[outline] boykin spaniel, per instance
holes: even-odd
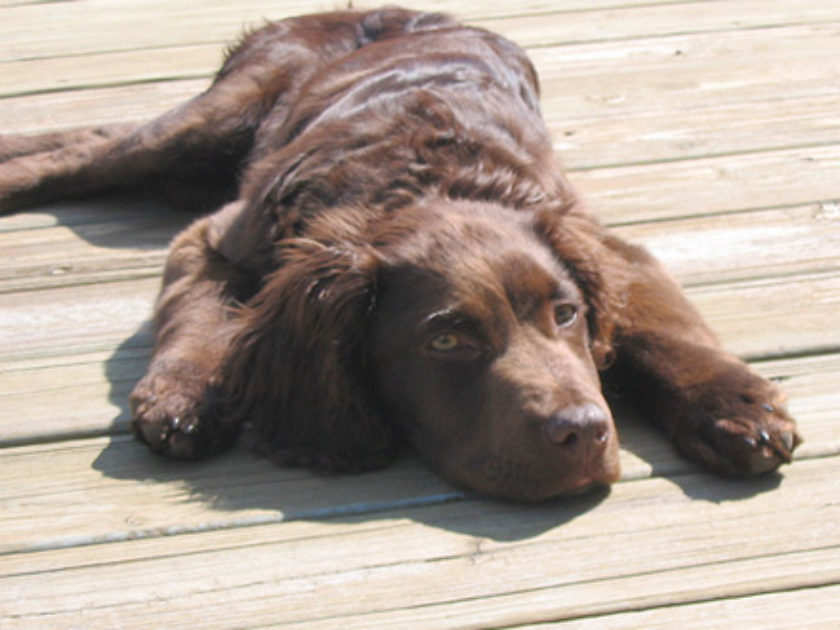
[[[360,471],[383,467],[408,444],[452,484],[489,496],[533,501],[619,479],[618,437],[600,378],[615,384],[669,435],[679,450],[721,475],[744,476],[775,470],[800,442],[777,388],[724,350],[677,284],[648,253],[609,234],[578,200],[555,158],[540,112],[536,72],[521,48],[490,32],[463,26],[446,16],[390,8],[365,12],[343,11],[283,20],[248,34],[229,54],[208,91],[146,124],[104,126],[33,137],[7,136],[0,138],[0,210],[117,189],[190,191],[189,199],[221,208],[191,225],[173,241],[155,311],[156,344],[148,370],[131,395],[134,434],[154,451],[179,458],[201,458],[226,448],[248,424],[261,451],[279,462],[338,471]]]

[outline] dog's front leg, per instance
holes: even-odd
[[[233,203],[213,215],[200,219],[175,239],[164,271],[164,281],[155,309],[155,349],[147,373],[132,392],[132,430],[152,451],[186,459],[195,459],[218,452],[232,443],[241,427],[214,411],[213,390],[219,383],[222,362],[238,326],[233,307],[237,301],[246,299],[256,290],[257,280],[250,274],[234,265],[218,253],[216,241],[239,211],[239,203]]]
[[[605,276],[614,310],[616,363],[612,371],[622,386],[669,435],[681,451],[714,471],[729,476],[743,476],[768,472],[791,460],[793,450],[800,442],[794,421],[783,408],[783,395],[776,385],[758,375],[738,358],[724,351],[715,336],[696,309],[690,304],[679,286],[655,259],[642,249],[627,244],[612,236],[602,240],[607,250]]]

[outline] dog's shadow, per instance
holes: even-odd
[[[331,521],[405,518],[431,526],[484,539],[507,541],[530,539],[596,508],[612,494],[609,488],[532,505],[507,504],[474,497],[450,486],[409,453],[385,471],[353,475],[323,475],[299,469],[282,468],[250,454],[245,439],[220,456],[202,462],[178,462],[154,455],[128,435],[129,408],[128,393],[142,374],[150,353],[150,329],[145,325],[121,344],[106,363],[106,373],[111,385],[110,400],[120,411],[111,424],[112,439],[94,461],[94,468],[109,478],[155,484],[176,485],[187,501],[199,503],[220,515],[220,521],[247,524],[296,520]],[[719,503],[742,500],[778,487],[782,476],[774,474],[747,481],[723,480],[705,473],[679,457],[667,441],[632,410],[613,400],[623,446],[636,460],[644,463],[638,478],[661,478],[679,487],[684,494],[693,499]],[[457,510],[443,508],[451,503],[463,504]]]
[[[571,520],[597,506],[610,494],[606,488],[583,495],[530,506],[492,502],[472,496],[449,485],[424,465],[415,454],[407,453],[386,470],[354,475],[326,475],[299,469],[279,467],[265,459],[251,454],[246,434],[228,452],[199,462],[176,461],[153,454],[129,435],[130,410],[128,399],[131,389],[141,376],[150,356],[151,330],[146,324],[118,347],[106,362],[105,372],[110,383],[109,400],[119,411],[112,421],[109,442],[93,462],[93,467],[108,478],[122,481],[176,487],[184,501],[199,504],[218,515],[218,520],[242,525],[295,520],[331,521],[405,518],[441,529],[459,532],[483,539],[516,540],[531,538]],[[498,514],[499,510],[512,514],[509,518],[479,518],[475,514],[489,511]],[[455,503],[464,504],[464,509],[448,510],[443,507]]]
[[[173,237],[201,213],[193,210],[189,210],[162,196],[148,196],[138,192],[109,194],[78,201],[63,201],[51,203],[35,208],[31,212],[44,216],[39,222],[64,227],[74,232],[77,237],[96,247],[91,253],[104,261],[103,250],[112,250],[117,265],[126,262],[134,267],[150,262],[143,254],[152,254],[159,258]],[[128,260],[119,254],[125,250],[134,250],[136,259]]]
[[[403,517],[439,528],[495,540],[529,539],[594,509],[611,495],[608,489],[533,505],[503,504],[473,497],[446,484],[414,456],[408,455],[386,471],[347,476],[324,476],[302,470],[278,468],[265,460],[250,455],[242,443],[217,458],[195,463],[175,462],[153,455],[129,437],[129,393],[146,368],[151,352],[152,339],[151,326],[146,322],[116,348],[105,364],[110,401],[119,411],[109,426],[110,442],[94,461],[94,468],[109,478],[147,483],[176,484],[187,500],[202,503],[214,511],[230,513],[230,523],[274,522],[284,520],[352,520]],[[745,482],[729,482],[698,472],[676,456],[666,440],[617,399],[611,400],[621,430],[634,424],[622,441],[623,447],[649,466],[649,476],[667,479],[693,499],[717,502],[741,500],[772,489],[779,484],[780,476],[772,475]],[[113,220],[101,225],[102,211],[85,204],[62,218],[65,224],[94,245],[111,249],[130,248],[162,253],[171,238],[196,215],[128,198],[120,198],[115,210],[113,200],[107,201]],[[128,229],[119,228],[119,219],[124,214],[134,226]],[[507,518],[483,518],[487,513],[507,512]],[[452,502],[464,504],[460,510],[441,509]]]

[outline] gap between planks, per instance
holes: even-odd
[[[351,514],[446,503],[464,498],[414,458],[406,458],[383,472],[354,476],[323,477],[303,470],[277,467],[266,460],[251,457],[241,445],[219,457],[204,462],[187,464],[153,456],[127,435],[5,448],[0,451],[0,525],[4,532],[0,553],[11,553],[214,530],[301,519],[345,517]],[[805,442],[797,452],[795,467],[808,460],[836,457],[840,452],[840,441],[836,429],[836,412],[840,395],[835,386],[840,369],[840,354],[776,361],[753,365],[764,376],[781,381],[791,397],[790,412],[798,419]],[[697,467],[678,456],[663,434],[631,411],[620,406],[615,411],[622,444],[623,482],[663,476],[671,478],[695,473]],[[111,414],[102,413],[104,392],[94,391],[89,408],[71,395],[58,397],[68,411],[58,419],[71,432],[77,411],[100,420],[104,429]],[[24,403],[18,413],[45,433],[55,418],[56,404],[49,405],[43,427],[37,409],[30,416]],[[79,379],[96,378],[96,365],[90,376],[84,365],[69,365]],[[23,391],[20,399],[43,398],[43,393]],[[68,504],[85,503],[89,510],[67,510]],[[125,423],[109,427],[111,431],[125,432]],[[38,376],[20,374],[31,381]],[[730,482],[734,491],[740,483]]]
[[[768,23],[766,10],[756,11],[757,4],[767,9],[766,3],[740,2],[725,11],[710,11],[705,6],[675,4],[632,8],[630,12],[638,18],[637,31],[632,33],[609,33],[612,24],[624,29],[628,21],[617,20],[614,13],[574,13],[559,22],[543,15],[521,19],[508,19],[477,24],[512,39],[546,62],[559,59],[565,72],[580,74],[583,68],[596,73],[598,67],[608,63],[614,73],[632,67],[629,62],[649,62],[657,58],[670,65],[678,63],[682,67],[695,61],[726,55],[734,39],[740,47],[754,48],[749,42],[772,40],[777,44],[770,49],[757,47],[755,52],[778,59],[830,55],[832,34],[840,21],[840,10],[833,10],[834,23],[819,20],[793,24],[787,21],[793,4],[801,4],[788,0],[771,5],[779,12]],[[0,77],[0,95],[7,97],[48,92],[111,86],[133,81],[168,80],[189,77],[210,77],[219,66],[226,46],[237,40],[237,36],[220,38],[208,43],[206,31],[186,23],[180,36],[172,35],[170,41],[142,48],[104,52],[80,52],[85,42],[65,42],[70,54],[44,58],[31,57],[24,60],[0,62],[5,71]],[[728,30],[735,21],[754,30]],[[131,34],[137,33],[136,24],[132,23],[132,29],[123,40],[131,41]],[[533,50],[534,46],[553,49],[541,52]],[[230,26],[231,32],[240,22],[234,22]],[[687,23],[692,23],[693,29],[684,29]],[[700,28],[700,23],[707,23],[707,29]]]
[[[840,271],[826,271],[776,278],[703,286],[688,290],[688,294],[731,352],[753,359],[808,354],[840,348]],[[148,279],[109,283],[107,292],[99,285],[83,285],[0,295],[0,326],[4,331],[4,347],[0,358],[4,361],[63,355],[98,350],[147,346],[149,342],[149,330],[146,323],[159,285],[157,277]]]
[[[747,32],[718,37],[683,36],[635,42],[631,48],[627,43],[603,43],[529,51],[542,80],[544,110],[563,112],[563,121],[596,117],[606,119],[612,116],[701,109],[749,102],[760,104],[769,100],[837,96],[837,68],[828,61],[836,55],[840,12],[838,8],[838,25],[814,30],[798,26],[776,32]],[[5,99],[0,99],[0,112],[4,112],[4,131],[35,131],[48,124],[27,106],[34,99],[62,115],[64,127],[84,124],[92,118],[105,122],[109,102],[119,109],[126,106],[124,99],[132,96],[135,105],[146,100],[145,114],[123,115],[122,120],[151,117],[172,104],[159,101],[171,93],[171,98],[185,100],[202,90],[220,63],[222,47],[215,48],[190,49],[172,59],[156,51],[119,54],[114,60],[86,63],[70,59],[28,63],[32,67],[16,81],[17,72],[10,71]],[[59,106],[70,107],[75,103],[103,112],[75,122]],[[44,91],[57,86],[63,91],[32,96],[9,96],[10,91]],[[129,81],[141,68],[137,84],[107,88],[108,83]],[[75,82],[93,86],[89,89],[64,91],[73,86],[75,73],[81,73]],[[177,76],[203,74],[209,78],[176,81]],[[757,73],[755,67],[772,66],[773,72]],[[734,46],[744,52],[738,58],[731,57]],[[49,72],[52,64],[60,65],[54,73]],[[155,75],[167,80],[155,84]],[[31,80],[39,83],[24,87]]]
[[[687,601],[701,601],[705,598],[745,593],[751,595],[764,589],[789,589],[791,584],[804,584],[809,580],[837,580],[837,553],[792,552],[775,559],[769,555],[779,550],[765,539],[754,540],[755,532],[763,536],[772,531],[784,534],[771,517],[764,521],[745,519],[743,529],[732,529],[733,540],[749,541],[750,546],[764,541],[765,558],[752,558],[745,561],[727,561],[702,567],[672,570],[655,568],[649,576],[639,575],[599,583],[600,577],[591,578],[594,582],[579,582],[571,589],[565,585],[553,589],[526,585],[525,590],[492,595],[484,600],[485,594],[471,595],[458,602],[446,601],[450,572],[429,572],[423,585],[439,589],[425,594],[431,603],[419,607],[409,600],[402,609],[383,610],[383,599],[391,606],[388,596],[391,580],[381,580],[384,569],[375,566],[371,571],[374,581],[371,585],[366,567],[358,573],[342,573],[337,579],[334,572],[325,572],[320,579],[310,580],[305,576],[293,582],[302,592],[293,593],[288,607],[299,601],[301,610],[319,610],[335,589],[342,588],[347,591],[339,594],[339,602],[345,605],[355,596],[359,608],[368,606],[354,617],[315,621],[315,624],[331,622],[338,627],[370,627],[379,623],[392,626],[423,622],[442,627],[447,624],[477,622],[482,619],[497,625],[503,618],[519,624],[523,619],[536,620],[572,615],[594,614],[636,607],[659,606],[657,612]],[[225,605],[224,597],[235,595],[223,593],[221,602],[215,600],[213,580],[237,565],[238,553],[213,565],[215,571],[191,564],[192,560],[211,556],[213,552],[208,549],[213,540],[202,534],[193,538],[200,547],[189,557],[176,558],[184,551],[181,545],[188,537],[149,540],[149,550],[153,544],[156,550],[136,562],[129,562],[104,575],[94,575],[93,583],[78,590],[65,590],[50,600],[71,608],[81,600],[90,601],[89,610],[93,619],[107,625],[103,620],[121,618],[125,612],[138,614],[137,624],[150,623],[156,624],[183,611],[198,620],[205,614],[209,628],[229,611],[236,609],[243,624],[260,620],[270,623],[288,610],[275,611],[276,598],[286,592],[277,588],[275,573],[260,573],[248,583],[238,583],[235,592],[243,595],[242,607],[238,598]],[[469,558],[471,562],[484,561],[489,565],[490,576],[502,583],[509,579],[508,564],[523,566],[519,559],[532,560],[523,564],[528,567],[551,562],[562,571],[567,562],[574,561],[558,547],[554,554],[494,556],[485,554]],[[108,589],[120,585],[130,592],[126,597],[137,597],[141,599],[111,607],[97,599],[97,584],[108,595]],[[284,555],[281,547],[268,548],[279,552],[271,559],[276,563],[300,566],[308,557],[308,543],[295,554]],[[49,609],[49,603],[42,609],[52,611],[56,617],[38,614],[34,619],[43,622],[72,622],[82,618],[80,613],[58,610],[58,604]],[[52,584],[53,573],[49,567],[40,575],[33,575],[23,593],[44,594],[42,586],[45,582]],[[99,568],[93,565],[104,557],[87,548],[83,550],[63,550],[84,560],[91,573]],[[801,527],[813,536],[824,533],[825,544],[837,539],[834,530],[822,532],[812,519],[803,521]],[[188,584],[176,585],[177,593],[167,589],[168,579],[180,566],[186,569]],[[61,576],[57,586],[66,588],[70,577],[80,580],[83,585],[91,574],[81,569]],[[25,561],[48,563],[57,557],[50,552],[25,556]],[[247,547],[256,528],[231,532]],[[135,567],[140,567],[140,583],[128,583],[123,577]],[[798,525],[799,514],[807,514],[810,505],[803,505],[795,513],[793,520],[786,519],[786,525]],[[105,548],[138,549],[132,542],[98,546],[96,552]],[[647,552],[647,541],[641,537],[627,548]],[[455,572],[464,577],[458,582],[467,583],[484,572],[478,574],[473,571]],[[393,575],[407,586],[414,574],[395,571]],[[832,106],[831,95],[824,101],[816,101],[816,116],[820,117],[820,108]],[[150,555],[172,553],[171,563],[163,558],[156,564]],[[305,523],[309,532],[301,536],[320,538],[323,534],[313,534],[313,523]],[[382,545],[378,536],[371,536],[376,548],[370,555],[378,554]],[[714,521],[719,512],[709,510],[702,522]],[[486,513],[469,513],[470,522],[478,522]],[[675,545],[674,554],[685,553],[685,545]],[[186,604],[176,601],[178,593],[186,593]],[[258,562],[265,549],[256,554],[258,571],[266,567]],[[596,539],[590,543],[600,554],[603,549]],[[335,554],[336,546],[325,544],[325,552]],[[802,490],[803,498],[814,489],[806,485]],[[553,539],[564,549],[565,539]],[[26,582],[11,582],[15,590]],[[407,538],[399,537],[401,541],[415,540],[411,533]],[[341,537],[332,542],[344,548]],[[145,601],[150,599],[152,612],[146,609]],[[615,592],[630,594],[614,598]],[[161,540],[170,543],[161,550]],[[34,605],[44,602],[47,597],[43,596]],[[325,585],[326,592],[315,591]],[[267,527],[275,537],[277,531]],[[695,535],[702,538],[703,533],[698,531]],[[725,206],[722,213],[731,211]],[[423,555],[418,562],[426,562]],[[326,529],[328,524],[318,523]],[[572,540],[574,546],[581,541]],[[785,514],[793,513],[783,508]],[[822,412],[828,418],[827,409]]]
[[[52,214],[34,212],[0,219],[0,248],[6,258],[0,277],[0,294],[144,278],[160,275],[170,241],[190,220],[189,216],[152,203],[135,205],[130,212],[112,212],[111,202],[95,201],[59,209]],[[836,252],[840,247],[840,220],[832,214],[832,202],[813,204],[613,226],[612,233],[648,248],[684,286],[710,285],[743,280],[787,276],[810,271],[828,271],[838,267]]]
[[[762,630],[825,630],[834,626],[838,622],[837,603],[840,599],[840,584],[807,588],[796,588],[774,593],[750,594],[738,597],[722,597],[707,601],[659,607],[639,611],[635,610],[553,623],[529,625],[527,630],[667,630],[685,626],[687,620],[691,619],[691,630],[720,630],[722,619],[730,628],[753,628],[758,622]]]
[[[719,4],[704,2],[651,1],[640,3],[630,0],[593,0],[576,3],[564,2],[562,10],[550,2],[520,3],[513,12],[493,13],[497,6],[508,8],[510,4],[501,0],[453,6],[451,2],[417,0],[409,4],[416,10],[444,10],[465,21],[503,33],[527,47],[590,41],[629,40],[660,35],[722,33],[734,30],[748,31],[794,25],[815,25],[838,20],[837,6],[830,0],[776,0],[769,4],[760,0],[747,0],[719,9]],[[188,44],[192,45],[236,40],[245,25],[333,8],[318,2],[286,2],[282,9],[272,2],[237,2],[235,7],[201,0],[194,2],[182,0],[177,14],[170,14],[164,23],[154,17],[166,11],[158,2],[85,2],[44,9],[37,7],[3,10],[0,33],[7,50],[0,49],[0,61],[56,57],[70,51],[76,54],[98,54],[104,51],[117,52]],[[75,28],[54,28],[53,24],[76,24]],[[369,8],[380,6],[376,3],[363,3]]]
[[[322,522],[306,521],[158,539],[118,542],[74,550],[61,549],[19,558],[13,555],[0,558],[6,593],[27,592],[28,598],[7,597],[4,605],[18,617],[69,622],[83,610],[92,623],[116,616],[137,627],[166,618],[167,613],[192,615],[201,627],[214,627],[213,620],[249,619],[251,623],[307,622],[346,627],[402,626],[409,621],[428,627],[452,627],[467,623],[519,623],[596,614],[829,584],[840,578],[840,548],[834,459],[802,461],[787,469],[781,483],[771,491],[765,480],[743,484],[716,480],[703,474],[616,484],[607,501],[596,502],[592,497],[537,506],[512,506],[479,501],[450,504],[444,512],[434,506]],[[20,574],[14,568],[27,559],[31,562]],[[778,513],[785,513],[785,528],[778,527]],[[36,586],[48,581],[49,594]]]

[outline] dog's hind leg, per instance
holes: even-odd
[[[209,89],[188,102],[145,124],[93,128],[41,136],[0,136],[0,213],[53,200],[79,197],[116,189],[140,189],[153,193],[165,180],[217,186],[221,183],[232,189],[263,120],[271,113],[275,121],[294,102],[300,89],[312,75],[373,40],[395,36],[420,28],[430,28],[448,23],[443,17],[393,9],[369,12],[341,12],[296,18],[272,23],[246,37],[229,55]]]
[[[216,183],[220,177],[234,180],[237,165],[250,147],[259,118],[251,104],[261,97],[251,81],[232,75],[212,86],[208,91],[177,108],[146,124],[105,126],[36,136],[0,136],[0,213],[55,200],[81,197],[104,191],[150,187],[153,193],[155,184],[170,179],[200,182],[206,180]]]
[[[135,129],[138,125],[129,123],[76,128],[63,131],[58,131],[32,135],[22,134],[14,134],[0,135],[0,164],[7,161],[29,155],[53,151],[70,145],[81,144],[92,144],[106,142],[115,138],[123,137]]]

